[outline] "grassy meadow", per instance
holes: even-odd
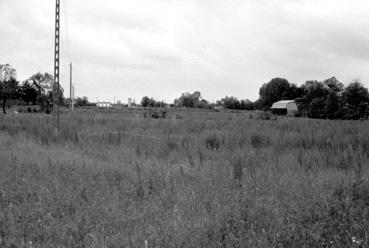
[[[132,110],[114,111],[78,110],[72,115],[65,110],[61,116],[61,129],[57,138],[54,134],[51,115],[38,114],[0,115],[0,247],[172,247],[369,247],[369,122],[316,120],[300,118],[264,118],[261,114],[248,112],[232,113],[194,111],[168,112],[168,119],[145,119],[141,112]]]

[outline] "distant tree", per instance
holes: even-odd
[[[144,107],[148,107],[150,103],[150,98],[148,96],[144,96],[141,101],[141,106]]]
[[[181,107],[194,108],[196,104],[200,101],[201,101],[201,94],[199,91],[195,91],[195,92],[191,94],[187,92],[182,94],[182,96],[174,101],[174,105]]]
[[[195,101],[193,97],[189,94],[188,95],[184,95],[181,97],[181,101],[180,106],[189,108],[193,108],[195,104]]]
[[[3,113],[6,114],[6,104],[7,100],[11,99],[17,92],[19,83],[16,79],[16,71],[13,67],[8,64],[4,65],[0,65],[0,98],[2,101],[2,105]]]
[[[328,79],[321,82],[315,81],[307,81],[304,85],[300,86],[303,91],[303,96],[295,101],[299,104],[298,105],[300,113],[311,118],[324,118],[335,119],[339,118],[341,114],[342,102],[340,96],[343,89],[343,84],[339,82],[336,78],[333,77]]]
[[[241,100],[241,109],[244,110],[255,110],[256,108],[255,103],[248,99],[244,100]]]
[[[141,106],[144,107],[161,108],[165,107],[166,103],[165,105],[164,101],[157,101],[153,98],[149,98],[148,96],[144,96],[141,101]]]
[[[273,78],[270,82],[265,84],[261,87],[259,91],[260,99],[261,104],[264,109],[269,109],[275,101],[276,102],[282,100],[293,100],[299,97],[301,97],[302,92],[296,85],[289,83],[287,79],[281,78]]]
[[[30,77],[27,81],[30,84],[37,89],[39,95],[45,94],[43,95],[45,95],[53,89],[53,77],[52,75],[48,73],[44,73],[38,72]]]
[[[341,104],[341,100],[338,94],[335,90],[330,90],[330,91],[327,96],[325,105],[326,107],[326,117],[329,119],[335,119],[340,118],[341,113],[341,109],[342,105]]]
[[[159,108],[164,108],[166,104],[165,105],[164,101],[157,101],[153,99],[152,100],[153,105],[154,103],[154,107]]]
[[[327,87],[335,92],[342,92],[344,89],[344,84],[338,81],[335,77],[331,77],[331,78],[324,80],[323,83]]]
[[[264,109],[263,108],[263,105],[261,99],[260,98],[258,99],[254,102],[255,109],[260,110]]]
[[[329,119],[335,119],[340,118],[341,114],[342,105],[342,101],[340,95],[343,92],[344,88],[344,84],[339,81],[334,77],[329,78],[323,81],[323,85],[324,85],[329,88],[329,92],[326,99],[326,117]]]
[[[207,109],[211,108],[211,107],[208,102],[209,101],[204,100],[206,99],[201,99],[201,100],[195,103],[194,107],[197,108],[203,109]]]
[[[77,97],[75,100],[75,105],[78,107],[87,106],[89,103],[89,101],[87,97],[85,96],[81,97]]]
[[[195,100],[196,101],[200,101],[201,99],[201,93],[199,91],[195,91],[192,95]]]
[[[363,86],[359,81],[355,81],[345,88],[344,92],[342,94],[342,99],[344,107],[343,112],[343,118],[348,119],[355,119],[368,118],[369,110],[369,96],[368,89]]]
[[[36,105],[39,94],[39,93],[38,89],[35,88],[33,84],[26,80],[20,87],[19,92],[20,97],[28,106],[31,102],[32,105]]]
[[[315,81],[307,81],[302,87],[304,93],[303,97],[296,100],[299,108],[300,113],[307,116],[311,118],[327,118],[326,104],[328,96],[331,92],[329,88],[321,82]]]
[[[51,111],[53,103],[53,94],[54,80],[52,75],[48,73],[44,73],[38,72],[25,81],[22,86],[24,91],[22,92],[23,100],[26,101],[31,100],[34,104],[34,93],[36,90],[37,94],[36,102],[40,106],[41,110],[47,112]],[[59,105],[64,105],[64,96],[63,98],[64,89],[59,84]],[[54,86],[57,87],[57,85]]]
[[[239,110],[241,109],[241,105],[240,101],[237,98],[233,97],[229,97],[227,96],[223,98],[222,97],[221,101],[220,101],[223,107],[229,109]]]

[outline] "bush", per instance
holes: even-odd
[[[210,134],[212,135],[208,135],[205,140],[205,144],[208,149],[215,150],[219,150],[220,148],[221,142],[219,137],[215,134]]]
[[[265,146],[269,146],[271,142],[269,137],[263,136],[259,134],[253,134],[251,137],[251,143],[254,148],[260,148]]]
[[[273,121],[277,120],[277,117],[272,114],[273,113],[262,111],[264,112],[256,112],[256,114],[255,119],[258,120],[275,120]]]

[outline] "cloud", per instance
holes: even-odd
[[[343,0],[208,0],[198,1],[160,0],[156,1],[138,0],[129,2],[117,0],[104,1],[100,0],[80,1],[62,0],[62,13],[65,17],[65,6],[68,11],[68,20],[62,20],[62,61],[61,81],[67,89],[68,81],[68,67],[69,57],[73,62],[78,95],[86,95],[93,99],[112,100],[115,95],[117,99],[126,100],[129,96],[138,99],[145,95],[150,95],[158,99],[171,100],[179,96],[182,92],[200,90],[208,100],[218,99],[226,95],[232,95],[241,98],[257,99],[259,86],[276,76],[285,77],[292,82],[300,84],[309,79],[323,79],[334,75],[342,81],[347,82],[354,78],[361,78],[368,87],[369,80],[368,63],[369,49],[369,35],[366,31],[369,27],[369,2],[362,0],[353,1]],[[17,68],[19,77],[23,79],[39,71],[52,71],[54,28],[53,22],[54,2],[46,0],[0,0],[0,23],[1,63],[10,63]],[[67,30],[65,26],[66,22],[70,23]],[[70,46],[68,49],[67,34]]]

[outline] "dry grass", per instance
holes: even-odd
[[[182,119],[169,118],[161,120],[143,119],[142,115],[135,112],[113,113],[80,111],[74,115],[63,114],[61,135],[56,139],[50,126],[51,116],[32,114],[0,116],[0,247],[286,247],[369,247],[369,188],[368,173],[369,151],[369,122],[329,121],[288,118],[267,120],[250,118],[251,114],[241,113],[181,112]]]

